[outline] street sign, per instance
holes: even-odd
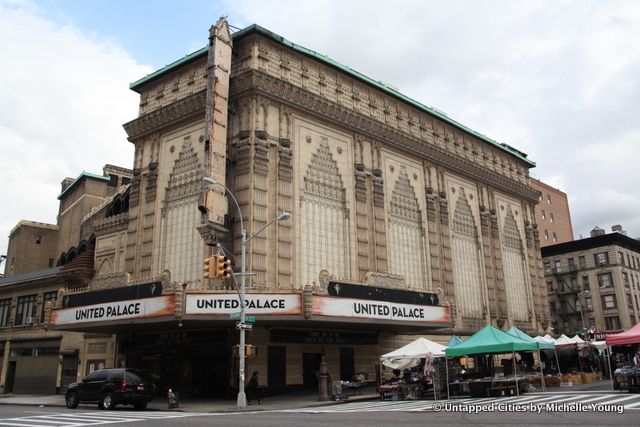
[[[255,316],[251,316],[245,315],[245,322],[248,323],[254,323],[256,322],[256,318]]]
[[[236,328],[240,330],[252,330],[253,326],[252,324],[242,323],[238,322],[236,325]]]
[[[237,313],[232,313],[228,316],[230,316],[230,319],[239,319],[241,317],[241,313],[239,312],[235,312]]]

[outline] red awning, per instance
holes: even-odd
[[[617,345],[635,344],[640,343],[640,322],[634,326],[626,331],[621,333],[610,335],[605,335],[606,344],[610,346]]]

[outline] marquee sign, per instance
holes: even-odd
[[[413,322],[438,323],[450,323],[449,307],[399,303],[386,301],[381,301],[347,298],[319,296],[313,296],[313,314],[315,315],[384,320]]]
[[[124,320],[166,316],[175,314],[175,295],[164,295],[164,296],[116,301],[51,310],[50,325],[65,325],[103,321]]]
[[[245,313],[253,315],[260,315],[264,314],[275,315],[293,315],[302,313],[301,294],[258,294],[252,293],[246,295],[246,308]],[[240,303],[239,296],[233,292],[226,294],[188,294],[186,298],[186,314],[197,314],[201,315],[210,314],[226,314],[237,313],[240,309]]]

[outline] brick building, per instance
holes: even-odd
[[[530,178],[532,187],[540,192],[539,202],[535,208],[535,215],[540,237],[540,243],[541,247],[572,241],[574,239],[567,194],[558,189],[552,187],[534,178]]]

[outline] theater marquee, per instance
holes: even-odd
[[[147,318],[173,315],[175,311],[175,295],[165,295],[163,296],[151,297],[147,298],[108,302],[97,304],[72,307],[53,310],[51,311],[50,325],[66,325],[93,322]]]
[[[450,315],[448,307],[438,306],[408,304],[385,301],[365,300],[348,298],[317,296],[313,296],[313,315],[369,319],[400,321],[411,322],[440,323],[446,323],[450,322]]]
[[[253,315],[269,314],[274,315],[293,315],[302,313],[301,294],[256,294],[252,293],[246,295],[246,313]],[[237,313],[240,309],[239,295],[230,293],[228,294],[188,294],[186,298],[186,314],[226,314]]]

